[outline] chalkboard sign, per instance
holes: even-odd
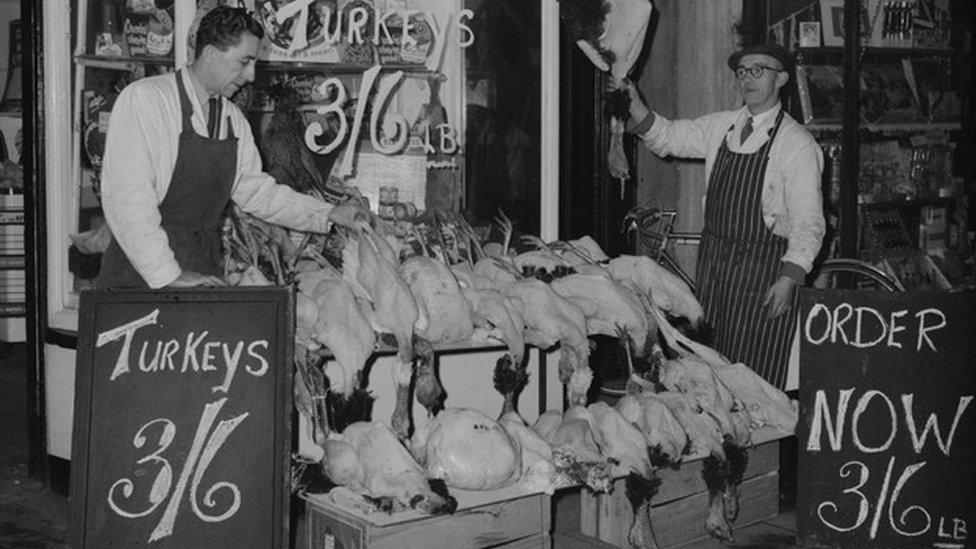
[[[976,292],[878,292],[823,290],[805,290],[801,298],[800,402],[797,522],[802,545],[816,547],[932,547],[946,549],[971,547],[976,530],[976,406],[971,404],[976,391]]]
[[[288,288],[220,288],[167,291],[85,291],[81,296],[72,457],[72,541],[75,548],[132,547],[282,547],[287,545],[292,370],[293,296]]]

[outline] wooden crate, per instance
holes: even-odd
[[[657,474],[662,481],[659,492],[652,501],[651,520],[656,539],[661,548],[678,546],[708,536],[704,524],[708,509],[708,493],[701,475],[702,459],[685,462],[679,470],[659,470]],[[733,529],[778,515],[779,507],[779,439],[762,443],[748,450],[749,462],[739,489],[740,512]],[[580,493],[580,529],[583,534],[618,547],[629,547],[627,537],[633,521],[633,512],[625,493],[624,478],[615,481],[613,492],[606,494],[595,494],[585,488]]]
[[[431,517],[412,511],[388,515],[365,515],[356,511],[338,507],[325,496],[305,496],[306,508],[305,546],[312,549],[439,549],[501,547],[508,549],[551,548],[551,525],[550,496],[541,493],[525,494],[514,488],[492,492],[469,492],[452,490],[452,494],[459,500],[459,508],[455,514]]]

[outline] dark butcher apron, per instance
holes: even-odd
[[[788,239],[775,235],[765,224],[762,216],[761,199],[771,146],[779,130],[784,114],[780,111],[766,143],[753,154],[732,153],[724,139],[715,161],[708,185],[704,227],[698,258],[697,276],[701,302],[707,319],[715,330],[714,347],[734,362],[740,362],[751,368],[771,384],[781,389],[785,386],[788,367],[788,359],[795,323],[796,291],[791,309],[773,321],[767,320],[763,302],[767,291],[779,276],[781,260],[787,249]]]
[[[237,168],[237,141],[229,120],[227,139],[213,139],[198,135],[192,127],[193,108],[181,75],[177,73],[176,77],[180,98],[182,125],[176,163],[169,188],[159,207],[162,228],[166,232],[170,246],[181,269],[198,272],[205,275],[223,276],[223,256],[221,242],[223,214],[230,199]],[[103,256],[97,287],[149,288],[133,266],[114,238]]]

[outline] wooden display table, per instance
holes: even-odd
[[[701,474],[704,455],[691,455],[686,458],[679,470],[659,469],[656,474],[661,480],[660,490],[652,500],[651,521],[657,542],[661,548],[673,547],[707,537],[704,522],[707,515],[709,496]],[[737,528],[776,516],[779,511],[779,440],[784,437],[783,433],[769,429],[761,429],[753,433],[753,446],[748,449],[749,461],[739,491],[739,515],[732,527]],[[619,547],[630,547],[627,538],[633,519],[633,510],[625,494],[624,475],[615,480],[613,491],[609,493],[596,494],[586,488],[580,491],[580,530],[582,534]]]
[[[451,493],[458,501],[458,510],[452,515],[429,516],[413,510],[388,515],[381,513],[365,514],[358,510],[337,506],[327,494],[302,496],[306,504],[306,522],[303,542],[311,549],[339,548],[350,549],[426,549],[442,547],[453,549],[495,547],[514,549],[551,547],[550,529],[551,525],[550,496],[539,492],[529,492],[517,485],[506,489],[487,492],[476,492],[451,489]]]

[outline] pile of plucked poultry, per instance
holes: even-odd
[[[672,327],[677,318],[693,327],[702,325],[702,309],[686,284],[645,256],[608,257],[591,238],[547,243],[536,237],[521,238],[522,253],[511,251],[513,227],[502,213],[497,220],[503,242],[486,244],[459,216],[435,215],[405,232],[370,214],[327,235],[298,238],[238,213],[225,231],[228,277],[243,284],[296,284],[296,401],[300,417],[295,488],[312,491],[329,489],[334,499],[368,510],[416,509],[430,513],[452,512],[457,505],[448,490],[492,490],[523,482],[528,489],[551,491],[578,483],[597,491],[612,490],[614,476],[627,475],[626,488],[636,516],[629,538],[635,547],[656,547],[649,517],[650,501],[659,484],[655,469],[679,466],[689,455],[705,456],[704,476],[711,496],[706,527],[713,536],[731,540],[730,522],[737,514],[736,486],[741,480],[753,431],[765,426],[792,434],[797,418],[793,402],[742,364],[736,364]],[[443,408],[445,394],[434,369],[436,346],[485,338],[501,341],[508,349],[494,367],[494,386],[505,398],[497,419],[466,408]],[[527,380],[525,346],[559,349],[559,378],[566,387],[570,407],[564,412],[549,410],[529,426],[517,411],[517,395]],[[627,373],[626,394],[612,406],[592,398],[590,358],[596,335],[613,337]],[[389,423],[372,419],[367,368],[378,347],[395,345],[396,405]],[[432,415],[418,430],[410,422],[411,393]],[[327,484],[308,480],[323,472]]]

